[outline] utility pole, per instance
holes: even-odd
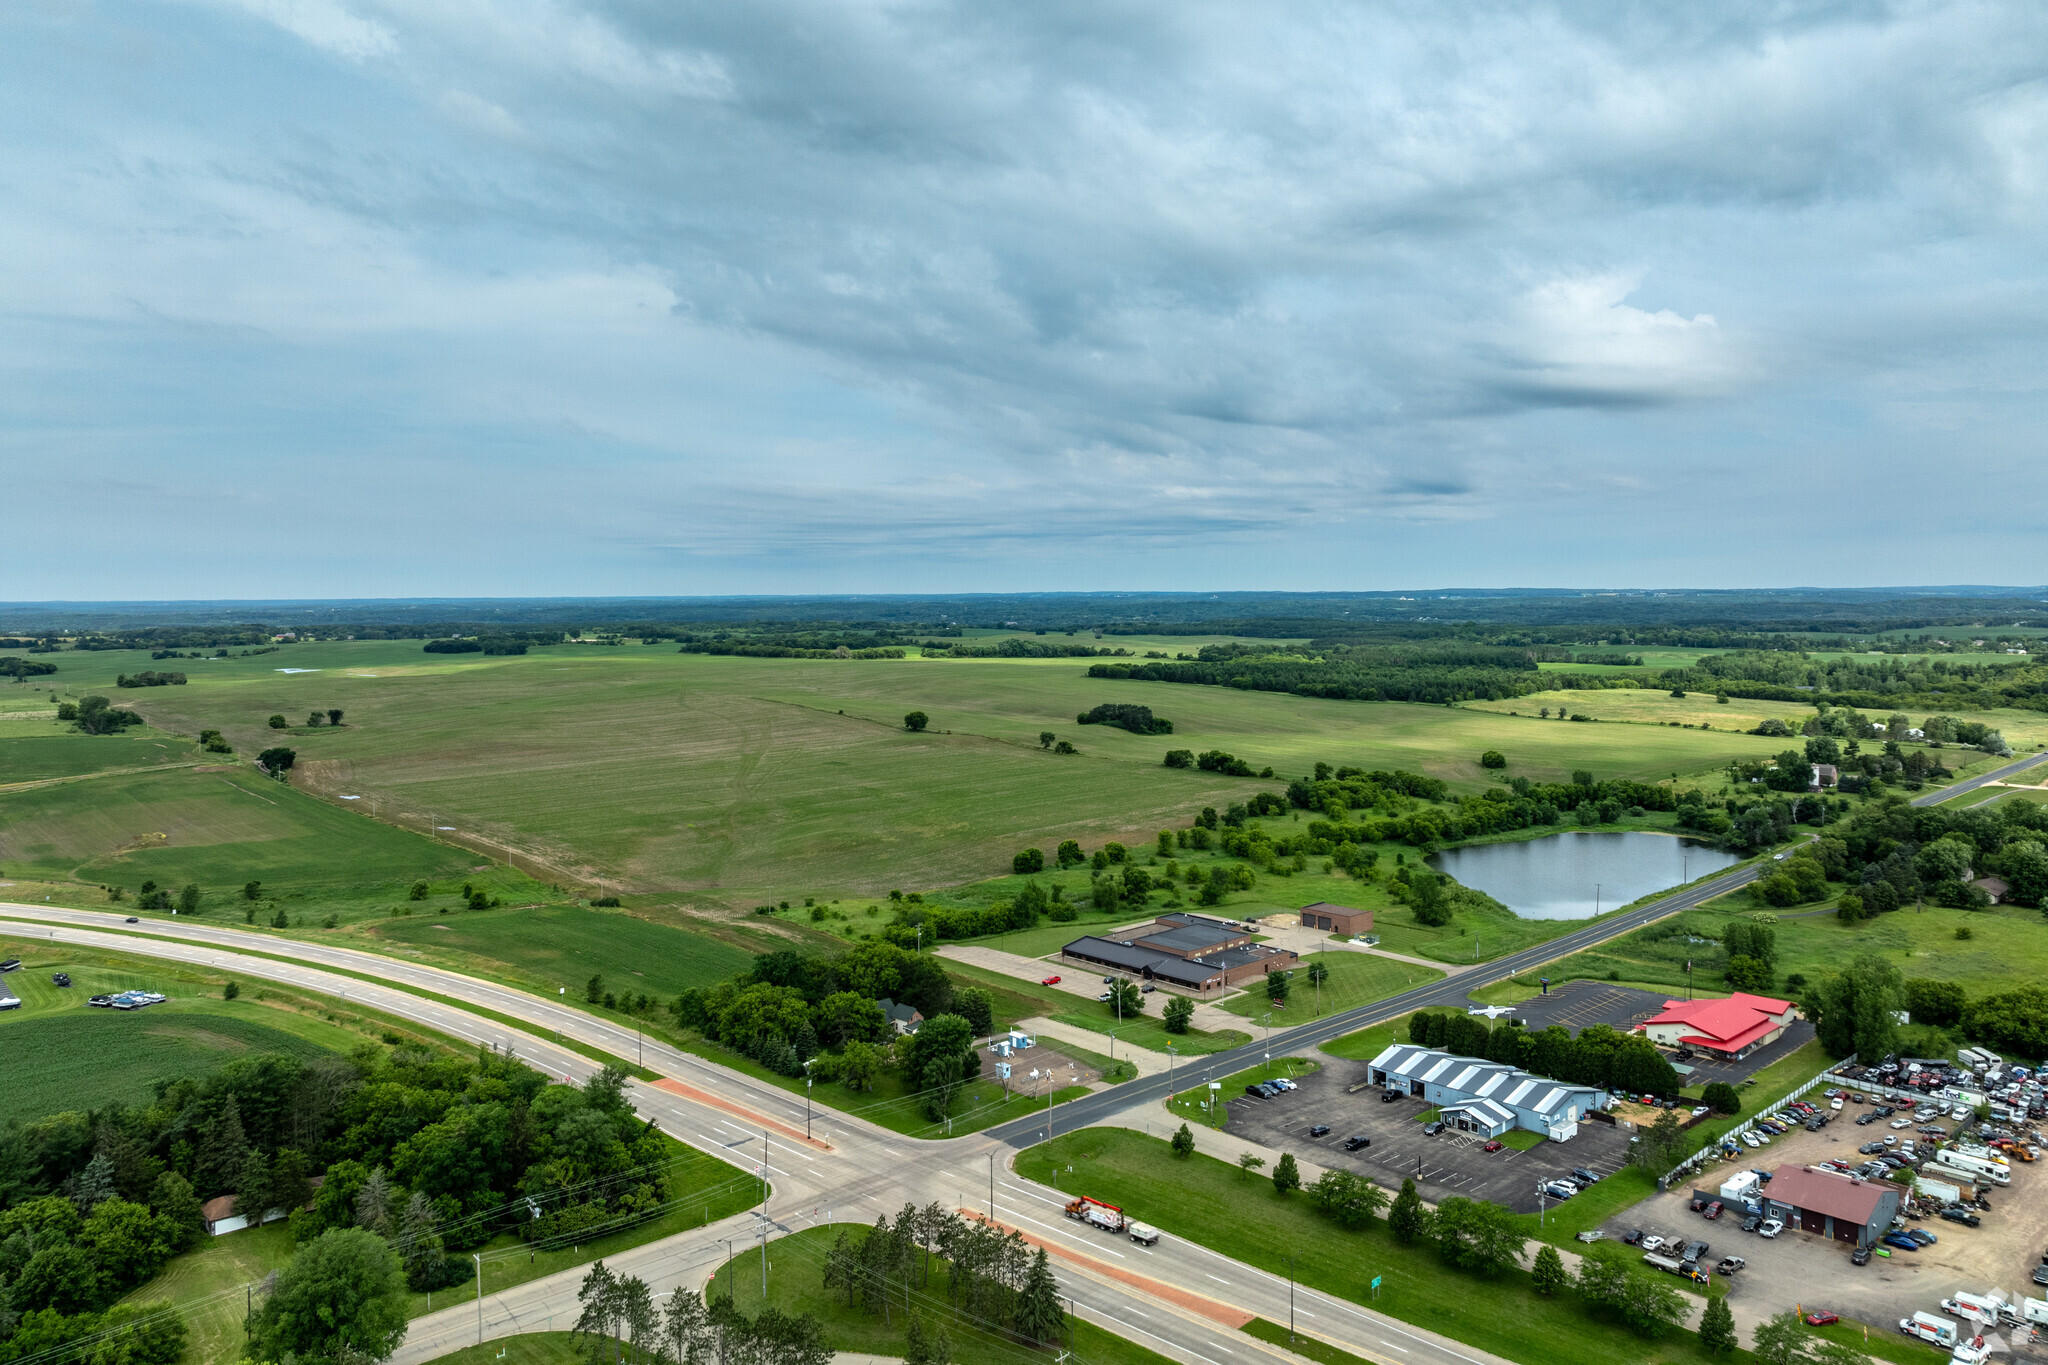
[[[996,1223],[994,1152],[988,1153],[989,1171],[989,1210],[988,1219],[992,1228]]]
[[[762,1183],[762,1205],[759,1215],[760,1220],[762,1291],[762,1301],[765,1306],[767,1300],[766,1232],[768,1225],[767,1205],[769,1188],[767,1178],[769,1154],[769,1136],[764,1129],[763,1140]]]
[[[1289,1343],[1291,1349],[1295,1340],[1295,1290],[1294,1286],[1295,1254],[1290,1252],[1289,1261]]]
[[[1596,881],[1596,917],[1600,914],[1601,891],[1601,884]]]
[[[472,1254],[476,1263],[477,1277],[477,1320],[478,1344],[481,1345],[483,1340],[483,1326],[481,1272],[481,1261],[480,1254]]]

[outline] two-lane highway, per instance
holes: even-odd
[[[1177,1079],[1225,1075],[1254,1066],[1269,1055],[1291,1053],[1428,1006],[1463,1005],[1471,991],[1558,960],[1731,892],[1770,872],[1773,863],[1767,859],[1733,869],[1632,910],[1606,915],[1575,931],[1461,973],[1346,1012],[1272,1034],[1268,1038],[1225,1053],[1207,1055],[1172,1074],[1144,1078],[1056,1107],[1051,1113],[1022,1118],[989,1130],[991,1135],[1021,1147],[1094,1124],[1140,1100],[1163,1099]],[[2048,761],[2048,753],[2035,755],[1914,798],[1911,804],[1924,807],[1950,800]]]

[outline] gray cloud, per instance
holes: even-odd
[[[220,591],[487,591],[516,579],[596,590],[860,575],[849,587],[908,587],[1015,571],[1027,587],[1243,572],[1387,581],[1544,577],[1573,544],[1586,579],[1702,573],[1654,523],[1674,515],[1737,553],[1760,538],[1747,485],[1824,476],[1833,502],[1811,540],[1850,576],[1897,577],[1857,524],[1894,511],[1874,491],[1937,460],[1960,481],[1995,472],[2022,506],[2040,476],[2012,454],[2039,423],[2048,15],[2020,3],[1734,4],[1667,14],[1632,5],[1358,6],[1041,6],[598,3],[552,0],[136,0],[101,12],[49,8],[0,16],[0,144],[20,173],[1,197],[4,390],[18,419],[0,440],[10,471],[53,459],[121,462],[134,485],[243,497],[274,482],[331,484],[302,580],[271,586],[166,528],[140,492],[103,550],[138,544]],[[1960,576],[2039,578],[2004,550]],[[370,478],[414,484],[402,508]]]

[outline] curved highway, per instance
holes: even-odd
[[[509,1050],[564,1080],[582,1081],[598,1064],[559,1041],[567,1038],[641,1063],[680,1086],[634,1083],[634,1104],[678,1140],[769,1176],[770,1206],[611,1257],[619,1271],[642,1276],[658,1291],[699,1286],[718,1262],[758,1237],[765,1219],[770,1239],[834,1217],[864,1223],[907,1202],[982,1210],[993,1200],[997,1218],[1055,1251],[1063,1287],[1082,1316],[1182,1362],[1224,1365],[1297,1359],[1231,1329],[1237,1315],[1282,1319],[1292,1296],[1318,1336],[1371,1360],[1409,1365],[1493,1365],[1497,1358],[1345,1301],[1302,1288],[1193,1244],[1142,1248],[1086,1231],[1060,1216],[1061,1195],[1008,1175],[1008,1150],[1100,1121],[1138,1116],[1167,1093],[1166,1077],[1136,1081],[969,1137],[919,1142],[834,1110],[818,1110],[812,1128],[820,1142],[805,1143],[802,1099],[578,1009],[464,974],[353,950],[170,918],[126,925],[122,915],[42,905],[0,904],[0,919],[34,925],[52,940],[218,968],[351,1000],[462,1039]],[[1304,1048],[1426,1005],[1461,1002],[1472,987],[1528,970],[1741,887],[1769,863],[1734,870],[1467,973],[1274,1035],[1268,1041],[1202,1059],[1198,1069],[1213,1075],[1250,1065],[1270,1050]],[[477,1340],[566,1326],[577,1312],[578,1269],[506,1289],[483,1300],[417,1318],[392,1365],[414,1365]],[[1933,805],[2048,760],[2043,753],[1921,797],[1914,804]]]

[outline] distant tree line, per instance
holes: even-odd
[[[48,663],[16,656],[0,657],[0,676],[22,679],[33,676],[42,676],[52,674],[58,671],[55,664]]]
[[[960,658],[1047,658],[1113,656],[1128,656],[1131,651],[1118,647],[1096,647],[1083,644],[1017,637],[1008,637],[992,641],[956,641],[926,640],[921,643],[926,654],[944,654]]]
[[[133,675],[121,674],[117,676],[117,686],[123,688],[139,688],[187,684],[187,675],[181,672],[144,671]]]

